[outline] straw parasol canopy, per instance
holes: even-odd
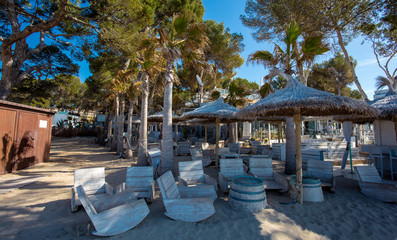
[[[372,107],[374,107],[380,111],[380,117],[388,117],[397,115],[397,93],[393,91],[389,91],[383,98],[375,100],[369,103]]]
[[[243,109],[238,112],[236,116],[293,116],[295,125],[296,159],[296,170],[298,190],[298,201],[303,204],[302,185],[302,166],[301,143],[301,116],[322,116],[356,114],[372,116],[377,116],[377,111],[364,102],[352,99],[347,97],[337,96],[305,86],[297,80],[279,70],[271,70],[270,76],[280,75],[287,79],[287,83],[286,87],[262,99],[254,104]]]
[[[164,115],[163,111],[159,111],[161,112],[158,112],[154,114],[150,115],[147,117],[149,122],[162,122],[163,120],[163,115]],[[180,118],[181,117],[175,114],[172,114],[172,121],[173,123],[177,123],[181,121],[183,120]]]
[[[192,111],[184,113],[181,117],[186,120],[187,119],[199,118],[206,119],[214,119],[212,120],[218,119],[221,121],[228,121],[233,118],[235,113],[239,111],[237,108],[228,104],[224,103],[223,99],[220,96],[217,100],[206,104]]]
[[[235,113],[239,111],[238,109],[228,104],[224,103],[223,99],[220,96],[217,100],[206,104],[192,111],[182,114],[181,118],[186,119],[200,118],[202,119],[215,120],[216,126],[216,143],[215,150],[216,162],[216,166],[218,166],[218,160],[219,138],[219,124],[222,120],[222,122],[232,121],[236,120]]]

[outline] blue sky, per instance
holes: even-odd
[[[240,33],[245,37],[243,42],[245,46],[242,56],[246,61],[249,54],[259,50],[267,50],[272,51],[274,46],[268,42],[257,42],[252,37],[252,30],[244,26],[243,25],[240,20],[240,15],[244,15],[245,1],[241,0],[202,0],[205,8],[204,20],[212,19],[218,22],[223,22],[225,26],[229,28],[232,33]],[[356,72],[360,83],[370,99],[373,98],[375,87],[375,78],[380,75],[385,76],[384,72],[378,66],[370,44],[367,43],[361,44],[363,40],[361,38],[353,41],[347,46],[348,53],[355,59],[357,60],[358,64],[356,68]],[[245,64],[238,69],[236,69],[237,74],[236,77],[246,78],[250,81],[260,83],[260,78],[268,74],[268,70],[263,69],[263,66],[243,63]],[[79,75],[82,82],[91,75],[88,69],[88,62],[81,62]],[[330,51],[328,54],[318,59],[320,62],[328,59],[332,57],[333,53]],[[392,62],[390,69],[395,69],[397,66],[397,58],[395,57]],[[354,84],[350,86],[354,89],[356,89]]]

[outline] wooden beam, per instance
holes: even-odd
[[[220,119],[218,118],[216,118],[216,145],[215,147],[216,167],[220,166],[219,165],[218,160],[219,159],[218,155],[219,145],[219,127]]]

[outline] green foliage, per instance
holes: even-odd
[[[241,78],[237,78],[233,80],[225,80],[222,85],[224,88],[228,89],[229,93],[225,100],[225,102],[226,102],[236,107],[240,106],[244,106],[247,102],[247,96],[252,94],[256,92],[259,88],[259,87],[256,83],[250,82],[246,79]],[[227,88],[225,87],[228,86]]]
[[[311,74],[308,80],[308,86],[324,91],[330,92],[337,95],[349,96],[351,91],[347,86],[353,83],[353,78],[351,73],[349,64],[345,60],[344,56],[338,52],[334,57],[329,60],[323,62],[315,65]]]

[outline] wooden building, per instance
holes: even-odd
[[[0,100],[0,174],[3,174],[25,168],[38,163],[49,161],[51,137],[51,129],[54,112],[48,110],[15,103],[7,101]]]

